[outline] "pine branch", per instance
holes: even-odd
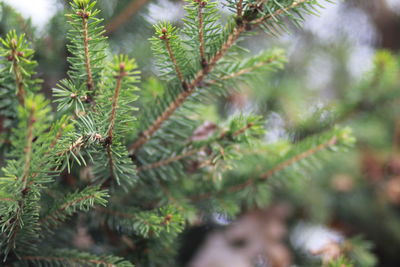
[[[281,5],[281,9],[278,10],[273,13],[268,14],[265,16],[260,17],[252,21],[251,22],[252,25],[256,26],[260,25],[264,23],[268,20],[270,19],[277,20],[275,17],[279,15],[284,14],[286,13],[290,15],[288,12],[290,10],[300,6],[307,3],[311,3],[315,1],[313,0],[294,0],[292,4],[287,7],[282,7]],[[273,2],[279,5],[279,3],[275,1]]]
[[[142,8],[148,1],[149,0],[132,0],[127,6],[123,8],[121,13],[119,14],[108,23],[106,27],[107,34],[109,35],[116,31],[116,30],[124,24]]]
[[[253,19],[248,17],[240,22],[236,24],[218,50],[212,57],[207,64],[200,69],[194,77],[191,82],[187,84],[186,90],[177,95],[177,96],[165,109],[140,135],[129,148],[130,155],[132,156],[144,145],[151,139],[155,132],[159,130],[165,121],[169,119],[175,112],[178,108],[182,106],[185,101],[195,92],[197,87],[201,87],[204,80],[222,58],[226,55],[228,51],[237,41],[241,35],[243,33],[248,30],[248,26],[253,24],[257,26],[270,19],[275,19],[275,17],[297,7],[301,4],[306,2],[308,0],[302,0],[299,2],[295,2],[287,7],[283,7],[273,12],[259,18]],[[260,22],[258,20],[262,18]],[[258,23],[254,23],[255,20]]]
[[[24,89],[24,86],[22,74],[18,62],[19,64],[18,56],[22,56],[24,54],[21,54],[22,52],[17,51],[17,42],[14,38],[11,41],[11,54],[8,60],[12,61],[13,67],[13,71],[15,76],[15,80],[17,89],[17,93],[16,94],[19,101],[20,105],[24,105],[25,97],[26,93]]]
[[[37,62],[33,60],[34,51],[30,48],[30,44],[26,41],[24,33],[18,36],[15,30],[13,30],[6,34],[6,38],[0,38],[0,56],[4,57],[2,64],[10,69],[10,73],[12,73],[17,98],[19,105],[23,106],[28,93],[35,92],[37,91],[40,80],[31,78],[35,73],[35,69],[37,65]],[[8,86],[8,78],[1,82],[5,82],[4,86]]]
[[[179,80],[183,87],[184,89],[188,86],[185,83],[183,75],[177,62],[176,58],[172,49],[170,41],[170,36],[166,33],[168,33],[167,28],[164,27],[162,30],[162,34],[160,37],[160,39],[164,41],[169,57],[172,62]]]
[[[93,81],[91,64],[90,57],[89,44],[88,23],[88,19],[90,15],[86,10],[87,9],[83,9],[82,13],[80,13],[76,14],[82,17],[83,36],[84,40],[84,46],[85,64],[87,75],[87,87],[89,91],[90,91],[94,90],[94,86]]]
[[[117,265],[116,265],[104,260],[83,259],[77,258],[58,257],[34,256],[25,256],[21,258],[23,259],[21,260],[29,261],[38,262],[36,261],[53,262],[67,263],[82,264],[91,264],[110,267],[117,267]]]
[[[222,46],[216,55],[210,60],[208,64],[201,69],[196,75],[192,82],[188,84],[187,89],[180,93],[177,97],[155,121],[148,128],[148,129],[141,133],[141,136],[131,145],[129,149],[130,155],[132,155],[141,147],[150,140],[153,135],[162,125],[186,100],[190,96],[194,93],[196,89],[203,81],[210,71],[214,68],[216,64],[225,54],[228,50],[236,41],[239,37],[241,33],[245,31],[245,26],[242,25],[234,29]]]
[[[88,266],[111,267],[134,267],[131,263],[119,257],[105,255],[100,256],[74,250],[58,249],[47,248],[42,250],[40,254],[36,255],[25,255],[21,257],[22,261],[31,263],[35,266],[41,267],[54,266],[66,267],[75,266]]]
[[[327,140],[322,142],[315,146],[312,146],[305,150],[300,152],[296,151],[300,145],[298,144],[292,151],[287,153],[289,157],[285,156],[283,161],[279,162],[270,169],[265,172],[261,174],[257,175],[257,178],[251,178],[247,179],[243,182],[230,185],[226,185],[223,192],[216,193],[218,194],[225,193],[233,193],[238,192],[253,185],[257,182],[261,182],[267,180],[278,173],[285,170],[289,168],[297,163],[304,161],[309,158],[316,154],[329,149],[333,149],[339,146],[348,146],[354,142],[354,138],[349,135],[349,131],[346,127],[345,129],[336,129],[331,133],[327,133],[325,137],[320,137]],[[211,197],[215,194],[211,192],[207,193],[196,195],[189,198],[194,201],[198,201],[206,199]],[[308,140],[302,142],[306,145],[311,146],[308,143],[313,140],[311,138],[309,142]]]
[[[68,50],[72,56],[67,58],[70,67],[67,73],[70,78],[61,80],[56,89],[52,90],[58,98],[55,102],[60,102],[59,110],[66,107],[70,107],[75,103],[75,113],[79,113],[79,110],[84,110],[84,103],[92,103],[92,108],[95,103],[94,98],[97,93],[98,86],[102,81],[102,71],[104,68],[104,60],[106,56],[105,52],[107,48],[107,44],[104,35],[104,27],[100,25],[102,19],[97,18],[97,14],[101,11],[95,9],[96,1],[74,0],[70,3],[74,12],[66,15],[69,19],[68,23],[73,27],[68,32],[68,38],[71,42],[67,46]]]
[[[111,227],[120,229],[119,231],[130,233],[132,232],[145,238],[151,237],[160,237],[162,233],[176,234],[182,231],[185,223],[184,219],[178,209],[170,205],[152,210],[142,211],[132,210],[129,212],[124,211],[122,212],[114,208],[112,209],[99,207],[95,210],[103,214],[103,218]]]
[[[273,168],[261,174],[257,180],[266,180],[268,179],[277,173],[315,154],[337,144],[337,137],[335,136],[325,142],[302,153],[294,156],[283,162],[279,164]],[[237,192],[245,188],[254,184],[255,179],[249,179],[245,182],[228,188],[228,192]]]
[[[207,3],[201,0],[196,0],[198,4],[198,19],[199,39],[199,49],[201,65],[204,66],[208,65],[207,64],[207,60],[205,56],[205,51],[204,34],[203,15],[203,8]]]
[[[34,122],[35,124],[36,119],[33,117],[35,113],[35,110],[29,110],[30,113],[27,124],[28,126],[26,140],[26,146],[24,150],[25,154],[25,162],[23,170],[22,179],[21,177],[22,183],[22,192],[26,191],[27,185],[27,181],[30,170],[30,168],[32,153],[33,132]]]
[[[137,169],[138,172],[147,171],[145,170],[153,169],[168,165],[172,163],[192,156],[198,153],[203,151],[208,147],[208,143],[204,145],[199,148],[189,150],[180,155],[174,156],[167,159],[161,160],[157,162],[148,165],[142,166]],[[224,140],[224,139],[228,139],[234,137],[236,137],[242,134],[252,127],[253,127],[254,123],[249,123],[244,127],[231,134],[231,132],[229,131],[225,131],[222,133],[220,135],[216,140],[213,140],[213,143],[217,143]]]
[[[47,228],[48,228],[52,225],[54,226],[66,220],[67,217],[70,216],[78,210],[88,211],[92,207],[96,205],[100,205],[105,206],[107,202],[108,193],[104,190],[99,190],[99,186],[89,186],[79,192],[77,191],[68,195],[60,201],[59,201],[50,209],[46,215],[39,220],[39,223]]]

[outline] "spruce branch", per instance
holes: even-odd
[[[6,38],[0,38],[0,55],[3,61],[1,65],[9,69],[15,84],[15,94],[17,97],[19,105],[24,105],[28,93],[35,92],[37,91],[40,80],[32,78],[35,73],[35,69],[37,65],[37,62],[33,60],[34,51],[30,47],[30,43],[27,42],[24,34],[18,35],[14,29],[6,34]],[[1,81],[6,82],[7,80]]]
[[[245,26],[242,25],[234,29],[215,56],[211,58],[208,64],[198,71],[194,79],[187,85],[187,89],[180,93],[174,101],[170,103],[168,107],[164,111],[146,130],[142,132],[139,138],[131,145],[129,149],[130,155],[132,155],[146,143],[148,142],[153,135],[162,125],[187,99],[190,96],[194,93],[197,87],[201,84],[208,74],[215,66],[219,60],[223,57],[228,50],[236,41],[239,37],[241,33],[245,31]]]
[[[12,61],[13,67],[13,71],[15,76],[16,88],[17,86],[16,94],[19,101],[20,105],[24,105],[25,97],[26,94],[24,88],[24,84],[22,74],[20,69],[19,64],[18,56],[22,56],[21,52],[16,51],[17,47],[17,41],[13,38],[11,41],[11,54],[9,60],[11,59]]]
[[[262,16],[250,22],[252,25],[256,26],[260,25],[264,23],[268,20],[270,19],[277,20],[276,16],[278,16],[286,13],[289,15],[290,15],[289,11],[298,7],[304,4],[314,2],[314,0],[294,0],[293,3],[286,7],[284,7],[280,5],[281,8],[278,10],[272,13],[270,13],[264,16]],[[278,5],[280,4],[276,1],[273,2]]]
[[[114,162],[112,153],[111,148],[113,137],[113,133],[114,129],[117,110],[119,94],[120,94],[122,80],[124,76],[128,75],[125,71],[125,66],[122,62],[119,67],[120,67],[119,74],[115,77],[116,79],[116,86],[114,92],[114,94],[112,100],[112,108],[109,121],[109,127],[107,131],[107,137],[106,148],[108,159],[108,163],[110,170],[111,179],[113,179],[115,170],[114,169]]]
[[[176,234],[182,231],[185,221],[178,209],[174,206],[168,205],[153,210],[143,211],[138,211],[133,209],[126,211],[121,211],[114,209],[99,207],[95,209],[103,216],[101,218],[114,228],[118,228],[124,232],[131,233],[132,232],[145,238],[152,237],[160,237],[162,233]]]
[[[26,191],[27,185],[27,180],[29,175],[32,153],[33,133],[34,124],[36,120],[34,117],[35,111],[33,106],[31,110],[29,110],[30,115],[29,115],[27,124],[28,126],[26,140],[26,146],[24,150],[25,154],[25,161],[23,169],[23,173],[21,178],[22,182],[22,192]]]
[[[198,87],[202,86],[205,79],[211,71],[215,68],[217,64],[227,53],[230,48],[235,44],[242,34],[249,29],[248,26],[253,24],[257,26],[266,21],[273,19],[277,16],[287,12],[310,0],[301,0],[297,2],[296,1],[287,7],[282,7],[275,11],[259,18],[247,18],[235,25],[216,53],[212,56],[207,65],[203,66],[194,77],[191,82],[187,84],[187,89],[180,93],[165,109],[138,137],[129,148],[130,155],[132,156],[145,144],[151,139],[155,132],[159,130],[165,121],[169,119],[175,112],[178,108],[182,106],[185,101],[195,92]],[[259,22],[258,22],[261,18],[263,19]],[[257,20],[257,23],[253,22]]]
[[[96,266],[98,266],[117,267],[118,266],[107,261],[103,260],[84,259],[78,258],[57,257],[53,257],[47,256],[49,257],[43,256],[25,256],[21,259],[25,261],[39,262],[43,261],[44,262],[55,262],[73,264],[84,264],[84,265],[88,264],[92,264]]]
[[[148,1],[149,0],[133,0],[125,7],[124,7],[122,11],[114,18],[107,24],[106,29],[107,34],[109,35],[116,31],[141,9]]]
[[[198,4],[198,19],[199,39],[199,49],[201,65],[203,66],[207,65],[205,54],[204,32],[203,17],[203,10],[204,6],[208,3],[205,1],[199,0],[195,0]]]
[[[171,46],[170,37],[170,36],[168,33],[168,29],[165,27],[161,29],[162,36],[161,34],[160,39],[164,41],[170,60],[171,60],[175,70],[180,82],[185,90],[186,86],[182,72],[179,66]]]
[[[311,138],[302,142],[308,149],[298,152],[299,143],[293,150],[288,152],[287,156],[283,156],[283,160],[277,163],[268,170],[258,175],[257,178],[250,178],[240,183],[229,185],[224,188],[224,192],[219,192],[219,194],[228,192],[229,193],[233,193],[238,192],[253,185],[257,182],[265,181],[280,172],[291,167],[297,163],[304,161],[318,153],[330,149],[334,150],[338,147],[347,147],[355,142],[353,137],[352,137],[348,128],[341,129],[337,128],[330,132],[326,133],[325,136],[319,137],[319,139],[326,139],[317,145],[307,144],[313,139]],[[190,197],[191,200],[196,201],[200,201],[211,197],[214,193],[205,193]]]
[[[229,74],[221,77],[219,80],[225,80],[235,78],[241,76],[245,74],[251,73],[256,70],[271,63],[275,62],[281,58],[277,57],[272,57],[270,58],[259,62],[253,66],[246,68],[240,70],[234,73]],[[217,81],[212,81],[209,83],[214,83]]]
[[[111,267],[133,267],[133,264],[128,261],[121,258],[120,257],[104,255],[100,256],[74,250],[46,248],[38,253],[25,255],[21,256],[21,260],[27,263],[33,264],[38,267],[55,266],[67,267],[74,266],[88,266]]]
[[[107,191],[103,190],[99,190],[99,186],[89,186],[84,189],[80,191],[77,191],[66,196],[62,200],[58,200],[54,206],[48,211],[46,215],[42,217],[39,221],[40,224],[45,226],[45,228],[49,228],[52,224],[54,226],[66,220],[68,216],[70,216],[78,210],[87,211],[93,206],[98,205],[105,206],[107,202],[108,195]]]
[[[168,165],[172,163],[192,156],[205,150],[209,145],[210,144],[206,144],[198,148],[192,149],[191,149],[179,155],[174,156],[166,159],[137,168],[137,172],[142,172],[148,170],[162,167]],[[252,127],[254,126],[254,124],[250,122],[247,125],[238,130],[233,133],[232,132],[228,130],[221,133],[219,137],[217,139],[213,140],[213,143],[217,143],[222,141],[225,139],[230,139],[238,136],[244,133]]]
[[[87,75],[87,87],[89,91],[93,91],[94,90],[94,86],[93,81],[91,63],[90,58],[89,43],[88,22],[89,17],[91,14],[84,9],[83,9],[82,13],[80,13],[76,14],[82,17],[83,36],[84,40],[84,46],[85,64]]]

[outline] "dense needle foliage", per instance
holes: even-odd
[[[204,121],[201,111],[238,88],[244,83],[251,87],[253,79],[262,74],[283,69],[286,61],[284,49],[270,48],[255,55],[240,47],[240,42],[252,38],[260,29],[272,38],[294,26],[300,26],[304,16],[317,13],[322,4],[315,0],[275,0],[271,1],[231,0],[225,3],[230,15],[222,17],[218,1],[188,0],[185,7],[186,14],[181,28],[166,22],[154,25],[155,35],[150,39],[159,78],[163,81],[161,93],[143,102],[139,99],[140,70],[135,61],[125,55],[110,56],[100,12],[93,0],[72,0],[65,20],[70,24],[68,35],[69,69],[66,78],[61,80],[53,90],[55,111],[39,92],[41,82],[37,77],[34,53],[24,35],[13,30],[1,39],[0,56],[0,115],[4,117],[1,148],[4,160],[0,178],[0,253],[2,262],[7,266],[110,266],[175,266],[180,233],[197,222],[223,213],[231,219],[245,210],[266,206],[271,195],[272,185],[297,180],[311,169],[316,169],[330,154],[350,147],[354,142],[351,130],[335,125],[319,125],[317,129],[310,129],[307,124],[298,126],[305,133],[294,142],[265,142],[265,118],[259,114],[234,114],[217,124]],[[84,225],[97,237],[98,248],[89,252],[76,251],[73,244],[74,229]],[[327,266],[353,266],[350,258],[340,258]],[[336,118],[345,115],[348,110],[337,110],[332,116]],[[353,102],[348,107],[356,107],[364,103]]]

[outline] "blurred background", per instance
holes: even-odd
[[[288,57],[286,68],[278,73],[266,73],[262,78],[252,81],[252,86],[243,85],[242,90],[218,101],[218,108],[211,107],[205,116],[225,117],[237,112],[262,114],[266,119],[266,142],[277,142],[284,140],[296,142],[337,124],[350,126],[357,138],[357,145],[346,153],[338,153],[328,159],[317,171],[311,170],[302,177],[290,177],[290,182],[276,185],[263,210],[248,211],[235,221],[217,213],[213,220],[195,226],[182,236],[183,245],[179,258],[182,265],[195,267],[300,266],[320,266],[319,259],[326,261],[347,253],[355,262],[355,266],[373,266],[396,267],[400,265],[400,163],[400,72],[398,51],[400,47],[400,0],[350,0],[333,3],[324,2],[319,16],[306,17],[303,29],[292,27],[290,33],[274,37],[261,33],[244,45],[254,53],[264,49],[278,46],[286,49]],[[126,53],[137,59],[142,72],[142,103],[149,101],[161,91],[148,40],[153,34],[152,23],[167,20],[179,26],[185,14],[183,9],[184,1],[156,0],[98,0],[110,42],[110,53]],[[0,0],[0,36],[16,26],[18,32],[25,32],[37,51],[36,58],[39,63],[39,76],[44,79],[43,92],[51,99],[51,90],[59,80],[66,76],[67,64],[65,9],[69,7],[66,0]],[[228,12],[221,1],[222,13]],[[78,241],[76,247],[84,249]]]

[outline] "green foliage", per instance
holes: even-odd
[[[75,250],[67,250],[63,249],[57,250],[48,249],[32,256],[28,255],[22,258],[22,262],[27,264],[21,266],[27,266],[29,264],[33,264],[36,266],[41,267],[60,266],[64,267],[75,266],[99,266],[104,267],[108,266],[125,267],[133,267],[133,265],[127,261],[115,256],[97,256],[92,254],[80,252]]]
[[[106,206],[107,201],[106,199],[108,196],[107,191],[101,189],[97,186],[89,186],[79,192],[70,193],[62,199],[55,199],[55,203],[53,205],[42,217],[40,221],[41,226],[45,228],[53,228],[66,220],[70,216],[78,211],[89,211],[93,206],[97,205],[102,206]]]
[[[354,265],[347,259],[343,257],[339,257],[339,258],[330,262],[327,266],[330,267],[354,267]]]
[[[72,28],[68,31],[68,38],[71,42],[67,47],[72,56],[68,58],[68,63],[70,64],[68,73],[69,79],[65,79],[61,80],[54,92],[57,98],[56,102],[59,102],[58,110],[74,107],[75,111],[83,110],[84,103],[92,102],[97,89],[100,85],[102,81],[101,77],[101,73],[104,68],[107,47],[106,38],[103,36],[104,32],[103,26],[100,25],[103,19],[96,18],[100,11],[95,9],[96,1],[71,1],[72,13],[67,14],[68,22]]]
[[[18,36],[15,30],[8,32],[4,39],[0,37],[0,116],[4,117],[3,127],[8,130],[0,134],[1,141],[1,147],[9,142],[10,135],[12,127],[16,127],[18,121],[16,117],[17,109],[19,103],[23,105],[24,99],[26,96],[37,92],[41,81],[35,77],[36,73],[37,62],[33,60],[34,52],[30,47],[31,43],[27,42],[24,33]]]
[[[0,249],[6,264],[46,266],[132,266],[128,259],[140,266],[174,266],[178,237],[192,222],[204,220],[219,212],[234,216],[246,208],[265,207],[272,197],[271,185],[275,183],[303,181],[298,178],[317,168],[327,151],[339,152],[353,144],[354,140],[348,128],[338,126],[295,143],[287,142],[265,143],[265,119],[258,114],[232,115],[222,118],[216,115],[213,121],[207,121],[202,111],[245,84],[252,87],[254,79],[266,73],[282,69],[286,60],[284,51],[278,48],[264,50],[256,55],[250,55],[236,43],[250,36],[249,32],[259,26],[273,35],[286,29],[284,21],[289,20],[296,24],[318,7],[317,1],[295,0],[257,2],[250,0],[227,3],[231,13],[223,24],[217,1],[187,1],[184,26],[176,27],[167,22],[155,25],[155,36],[150,39],[161,79],[149,79],[145,86],[153,87],[144,92],[145,99],[140,110],[137,95],[140,72],[135,61],[124,55],[115,56],[112,62],[107,60],[108,45],[95,0],[72,0],[72,11],[66,16],[70,27],[68,34],[69,68],[67,75],[53,90],[58,112],[52,114],[47,101],[37,93],[38,81],[34,79],[36,63],[32,60],[33,52],[23,37],[11,32],[2,42],[1,63],[7,70],[1,77],[1,91],[11,97],[10,91],[17,88],[17,99],[0,101],[2,111],[14,122],[13,116],[17,113],[16,127],[11,136],[11,151],[5,155],[6,161],[0,180]],[[96,241],[98,249],[90,249],[93,254],[67,249],[76,246],[72,241],[75,229],[84,223],[85,228]],[[127,260],[112,256],[99,256],[105,251],[124,256]],[[390,59],[381,54],[383,61],[390,63]],[[54,231],[55,226],[64,231]]]

